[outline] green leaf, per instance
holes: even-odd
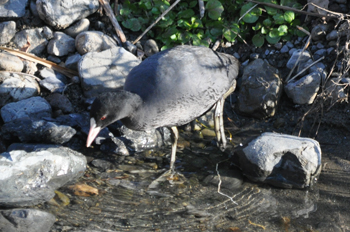
[[[161,28],[166,28],[172,25],[174,21],[168,17],[165,16],[163,19],[158,22],[157,26]]]
[[[177,15],[178,18],[188,18],[192,17],[195,13],[192,9],[187,9],[183,11],[180,11]]]
[[[252,40],[253,44],[257,47],[261,47],[264,43],[265,42],[264,37],[264,36],[260,34],[257,34],[253,36]]]
[[[176,34],[178,30],[174,27],[172,27],[170,28],[165,31],[166,32],[162,34],[162,38],[168,38]]]
[[[239,26],[238,24],[232,24],[230,27],[226,28],[223,29],[223,36],[230,42],[234,42],[237,36],[240,31]]]
[[[270,31],[266,36],[266,40],[271,44],[275,44],[280,40],[279,31],[276,29],[274,29]]]
[[[283,14],[278,14],[274,16],[273,15],[274,22],[277,24],[281,24],[285,23],[284,17]]]
[[[285,21],[289,23],[291,23],[295,18],[295,13],[292,11],[286,11],[283,16]]]
[[[193,0],[195,1],[191,1],[189,4],[189,8],[192,8],[197,5],[198,1],[199,0]]]
[[[183,44],[187,43],[188,42],[189,42],[191,34],[187,32],[182,32],[184,33],[180,33],[178,36],[178,40]]]
[[[296,34],[297,36],[302,37],[306,36],[306,34],[300,30],[296,29]],[[307,27],[303,26],[304,29],[308,31],[309,31]]]
[[[223,11],[224,11],[224,7],[223,6],[219,0],[208,0],[207,4],[206,5],[206,9],[210,18],[214,20],[220,19],[219,18],[219,16],[220,18]]]
[[[264,26],[269,27],[272,25],[272,20],[271,22],[270,18],[268,18],[264,20],[263,23]]]
[[[247,23],[255,23],[258,19],[261,14],[262,14],[262,10],[257,6],[255,6],[252,10],[243,17],[243,21]],[[251,3],[248,3],[244,5],[243,6],[241,9],[240,14],[241,17],[243,15],[252,8],[255,4]]]
[[[280,36],[284,36],[284,35],[288,34],[288,27],[286,25],[282,25],[278,27],[278,33],[279,31],[278,35]]]
[[[161,14],[161,13],[157,7],[153,7],[151,11],[151,12],[153,15],[157,15]]]
[[[277,8],[265,6],[263,7],[265,8],[268,15],[272,15],[272,16],[277,14],[280,11]],[[262,2],[270,3],[275,4],[277,4],[277,1],[273,0],[263,0]]]
[[[132,19],[127,19],[127,20],[122,22],[123,26],[133,31],[139,31],[141,29],[141,25],[138,19],[134,18],[130,18]]]
[[[257,22],[255,26],[252,26],[252,29],[255,31],[257,31],[261,29],[262,28],[262,24],[259,22]]]
[[[262,27],[261,30],[262,35],[263,34],[267,34],[269,31],[269,29],[265,27]]]
[[[213,36],[217,37],[222,35],[222,29],[215,28],[211,28],[213,29],[210,29],[210,34]]]

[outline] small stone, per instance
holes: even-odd
[[[7,1],[2,0],[3,2],[4,3],[0,4],[0,17],[2,18],[11,17],[18,18],[23,17],[25,14],[25,9],[27,5],[28,1],[29,0],[13,0]]]
[[[157,44],[155,40],[151,39],[150,39],[146,41],[144,45],[144,51],[146,56],[148,57],[155,54],[159,52],[159,49]]]
[[[76,70],[77,72],[78,68],[78,64],[80,60],[83,57],[79,54],[75,54],[70,56],[66,59],[65,64],[65,66],[70,69]]]
[[[15,72],[21,72],[23,69],[23,63],[20,58],[5,51],[1,51],[3,52],[0,52],[0,70],[10,71]]]
[[[74,112],[74,109],[71,102],[69,100],[65,95],[58,93],[54,93],[46,97],[46,99],[55,111],[56,110],[62,110],[63,113],[68,114]]]
[[[336,40],[338,37],[338,31],[336,30],[332,30],[328,35],[327,33],[326,39],[327,41]]]
[[[110,37],[101,32],[97,31],[86,31],[77,35],[75,39],[75,44],[76,48],[79,53],[79,54],[83,55],[89,52],[99,52],[110,49],[116,47],[118,47],[115,41]]]
[[[71,26],[66,29],[65,30],[64,32],[68,35],[74,38],[80,33],[88,30],[90,25],[90,21],[87,19],[85,18],[78,21]]]
[[[6,21],[8,22],[4,22],[0,23],[0,45],[2,45],[6,44],[11,41],[11,39],[15,36],[16,32],[16,23],[13,21]]]
[[[53,39],[50,40],[47,47],[47,52],[52,55],[59,56],[64,56],[70,53],[75,51],[75,40],[71,37],[67,35],[62,32],[55,32],[54,35]]]

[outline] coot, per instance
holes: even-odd
[[[159,127],[171,127],[174,138],[170,166],[170,171],[174,170],[178,132],[176,126],[180,126],[188,123],[202,115],[215,106],[215,126],[218,143],[223,150],[227,144],[224,134],[222,113],[225,98],[234,91],[239,68],[239,63],[237,59],[230,55],[213,51],[209,48],[183,45],[160,52],[146,59],[139,65],[131,70],[125,81],[124,89],[119,91],[102,93],[92,104],[90,114],[90,129],[87,140],[87,147],[89,147],[101,129],[118,120],[130,129],[143,131],[152,130]]]

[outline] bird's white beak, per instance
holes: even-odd
[[[96,127],[96,122],[94,118],[91,118],[90,121],[90,128],[87,140],[86,147],[90,147],[90,146],[96,137],[99,133],[101,129],[101,127]]]

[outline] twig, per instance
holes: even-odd
[[[290,72],[285,81],[287,84],[289,81],[290,77],[292,74],[299,61],[302,54],[306,49],[309,45],[311,40],[311,34],[305,30],[301,30],[304,28],[300,29],[302,28],[298,26],[298,29],[303,31],[303,32],[308,34],[309,36],[309,37],[306,43],[299,56],[293,67],[290,71]]]
[[[204,16],[205,12],[204,1],[202,0],[198,0],[200,14],[200,18],[201,20]]]
[[[28,53],[11,49],[9,48],[4,47],[0,47],[0,49],[8,52],[12,54],[27,60],[41,64],[45,66],[61,73],[70,78],[74,77],[72,76],[77,76],[79,75],[77,71],[73,70],[60,66],[55,63],[52,62],[35,56],[35,55]]]
[[[280,9],[287,10],[295,12],[302,14],[310,15],[311,16],[331,18],[339,18],[339,14],[334,12],[328,11],[331,13],[335,15],[323,15],[316,13],[308,12],[296,9],[296,8],[289,7],[285,6],[281,6],[276,4],[269,3],[256,1],[254,0],[245,0],[248,2],[252,2],[258,4],[264,5],[275,8]],[[350,15],[345,15],[346,17],[350,17]]]
[[[302,70],[297,74],[291,78],[290,79],[287,83],[291,82],[293,80],[309,68],[311,67],[325,58],[324,56],[320,58],[309,65]]]
[[[116,32],[120,39],[122,43],[124,43],[126,42],[126,38],[124,33],[123,33],[122,29],[113,14],[113,11],[109,4],[106,0],[99,0],[100,3],[103,7],[105,11],[116,31]]]
[[[176,0],[173,4],[158,17],[144,32],[132,43],[135,44],[150,30],[155,24],[159,22],[161,18],[162,18],[174,7],[182,0]]]
[[[239,204],[235,201],[234,201],[232,197],[228,196],[228,195],[221,192],[221,184],[222,182],[220,174],[219,175],[218,164],[221,162],[217,163],[216,164],[216,169],[217,175],[219,179],[218,187],[218,191],[217,192],[222,195],[230,199],[231,201],[232,202],[237,205]]]
[[[238,20],[238,22],[247,14],[255,8],[255,7],[259,5],[260,4],[256,4],[253,6],[241,16]]]

